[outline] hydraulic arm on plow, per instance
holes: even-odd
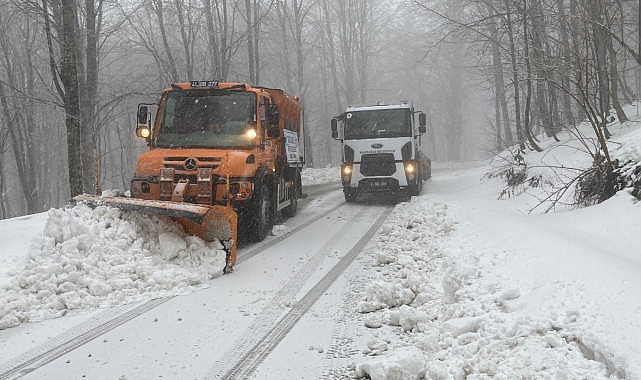
[[[298,198],[302,193],[300,174],[303,162],[299,146],[302,107],[297,97],[292,97],[282,90],[250,86],[246,84],[205,81],[193,81],[189,83],[176,83],[164,91],[158,104],[155,118],[152,122],[148,104],[139,104],[137,135],[146,139],[150,149],[139,157],[135,174],[132,178],[129,197],[86,195],[77,196],[73,199],[95,205],[104,204],[126,210],[132,210],[168,216],[182,224],[186,232],[198,236],[207,241],[221,240],[227,252],[225,273],[231,272],[235,263],[239,224],[248,239],[260,241],[269,234],[277,213],[287,217],[296,215]]]

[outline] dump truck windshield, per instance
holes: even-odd
[[[409,109],[402,108],[400,109],[366,110],[347,112],[345,115],[345,128],[344,133],[345,139],[363,139],[389,137],[412,136],[411,125],[411,114]]]
[[[175,91],[167,93],[162,113],[160,130],[155,140],[156,147],[175,148],[225,148],[236,147],[241,148],[254,146],[254,135],[248,134],[250,130],[256,130],[256,95],[252,92],[243,92],[222,90],[213,92],[195,91]]]

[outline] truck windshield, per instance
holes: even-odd
[[[205,148],[252,147],[255,139],[248,137],[248,131],[256,129],[255,105],[256,97],[253,92],[226,91],[222,90],[213,92],[195,91],[175,91],[167,93],[161,117],[160,131],[155,140],[155,145],[159,147],[174,148]]]
[[[345,126],[344,133],[345,139],[363,139],[389,137],[412,136],[411,125],[411,114],[409,109],[402,108],[400,109],[367,110],[348,112],[345,115]]]

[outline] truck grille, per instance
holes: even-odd
[[[165,157],[163,163],[164,167],[168,168],[172,168],[178,170],[195,170],[198,168],[205,168],[209,167],[215,169],[219,166],[222,159],[218,157],[195,157],[197,167],[190,168],[186,168],[185,165],[186,161],[191,157]]]
[[[365,176],[389,176],[395,173],[396,169],[395,160],[393,154],[371,154],[367,155],[363,155],[361,159],[361,163],[360,170],[361,174]]]

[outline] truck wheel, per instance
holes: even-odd
[[[269,188],[263,184],[259,189],[258,195],[256,201],[255,207],[253,211],[253,218],[251,218],[250,235],[253,241],[263,241],[267,235],[270,234],[273,226],[273,212],[270,197]]]
[[[296,177],[294,180],[294,186],[290,190],[291,193],[290,198],[290,205],[283,209],[282,213],[284,217],[292,217],[296,215],[297,211],[298,198],[300,191],[300,182]]]
[[[408,194],[411,196],[418,196],[422,190],[423,184],[421,179],[418,179],[416,185],[412,185],[408,187]]]
[[[356,198],[356,194],[353,192],[348,190],[344,190],[344,194],[345,200],[347,203],[351,203],[355,202]]]
[[[411,200],[412,195],[410,191],[413,191],[409,189],[404,189],[395,194],[394,198],[395,202],[395,203],[408,202]]]

